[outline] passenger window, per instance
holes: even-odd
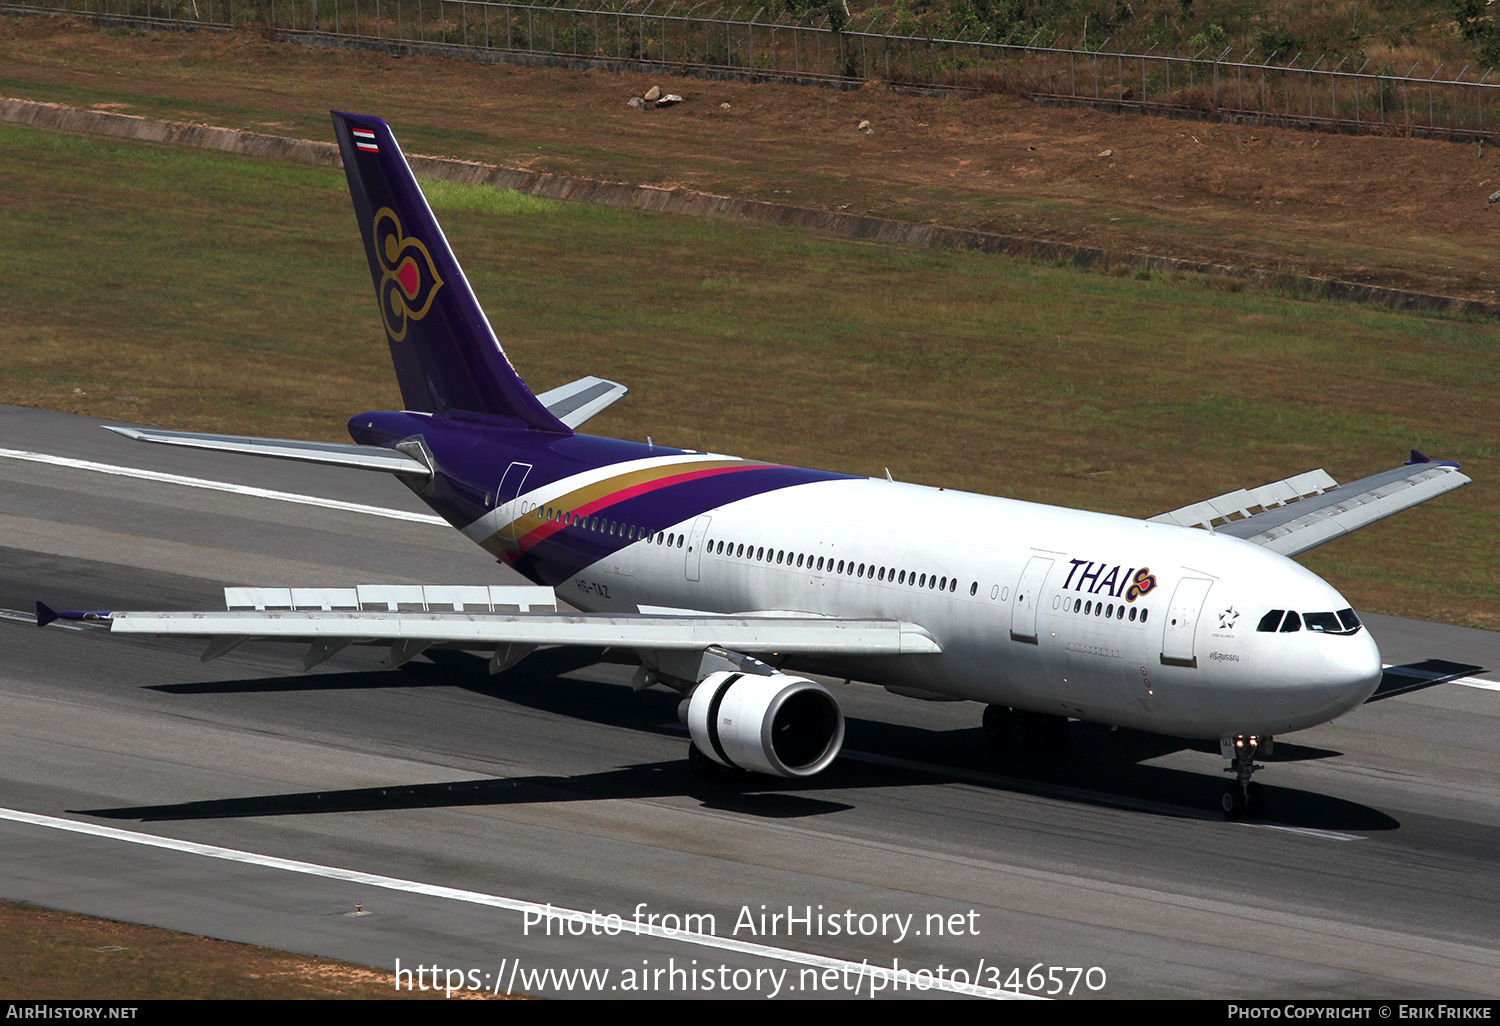
[[[1148,614],[1148,610],[1143,608],[1140,613],[1140,622],[1144,623],[1147,619]]]
[[[1275,632],[1277,629],[1285,613],[1285,610],[1273,609],[1263,616],[1257,627],[1257,632]]]
[[[1137,611],[1136,607],[1130,607],[1129,620],[1133,623],[1136,619],[1137,615]]]
[[[1297,612],[1290,610],[1280,628],[1280,632],[1285,633],[1296,632],[1301,629],[1301,620]]]

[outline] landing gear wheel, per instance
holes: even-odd
[[[982,725],[986,740],[993,745],[1003,745],[1009,742],[1012,729],[1013,711],[1008,707],[987,704],[983,714]]]
[[[709,779],[718,778],[721,774],[721,767],[705,755],[695,744],[690,742],[688,757],[689,768],[693,776],[699,779]]]
[[[1245,788],[1245,815],[1251,819],[1258,819],[1263,818],[1266,808],[1266,798],[1263,787],[1259,783],[1251,782]]]
[[[1237,735],[1220,739],[1224,756],[1232,761],[1225,771],[1235,775],[1235,781],[1227,786],[1221,797],[1221,811],[1230,822],[1246,816],[1253,819],[1264,816],[1266,800],[1263,788],[1258,784],[1251,781],[1252,774],[1263,767],[1253,761],[1261,739],[1254,735]]]

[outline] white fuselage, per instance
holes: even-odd
[[[622,548],[556,588],[563,600],[588,611],[635,611],[661,607],[724,613],[780,611],[895,619],[917,623],[938,639],[943,654],[860,660],[812,668],[899,688],[1190,737],[1283,733],[1330,720],[1364,702],[1380,680],[1381,658],[1369,633],[1267,632],[1256,628],[1270,609],[1326,613],[1349,606],[1332,587],[1293,561],[1253,544],[1201,530],[882,480],[850,479],[790,486],[717,507]],[[497,511],[465,532],[479,541],[512,515],[543,510],[574,481],[523,495],[510,511]]]

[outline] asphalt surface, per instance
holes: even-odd
[[[442,970],[442,981],[563,996],[944,995],[936,981],[1002,986],[1073,990],[1073,997],[1493,997],[1500,992],[1500,691],[1450,680],[1500,680],[1500,635],[1368,615],[1391,672],[1371,703],[1333,724],[1281,738],[1261,775],[1271,810],[1260,824],[1227,823],[1213,810],[1225,776],[1216,746],[1076,723],[1066,750],[997,751],[984,745],[978,705],[912,702],[860,684],[831,683],[850,720],[845,755],[826,773],[805,783],[753,778],[703,782],[689,775],[674,693],[630,690],[631,669],[579,651],[542,652],[495,678],[478,658],[440,655],[385,672],[379,650],[353,649],[304,674],[298,649],[252,644],[204,664],[197,645],[29,623],[35,598],[71,609],[222,608],[223,585],[513,584],[512,575],[456,533],[423,521],[420,502],[391,477],[136,444],[67,415],[0,406],[0,609],[0,762],[0,855],[0,897],[385,967]],[[102,472],[18,451],[394,510],[408,519]],[[581,936],[546,936],[524,903],[600,914]],[[689,914],[721,943],[635,932],[636,913],[674,929]],[[918,976],[882,978],[895,965]]]

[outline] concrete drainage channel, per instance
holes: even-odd
[[[416,175],[519,192],[538,197],[708,218],[741,219],[824,232],[861,240],[936,249],[970,250],[1046,262],[1062,262],[1086,269],[1120,267],[1162,273],[1188,273],[1231,279],[1248,287],[1303,298],[1362,303],[1413,312],[1500,318],[1500,304],[1139,253],[1120,252],[1015,236],[715,195],[685,190],[637,186],[519,170],[480,163],[410,154],[408,158]],[[192,147],[340,168],[342,164],[335,144],[13,99],[0,99],[0,121],[78,133]]]

